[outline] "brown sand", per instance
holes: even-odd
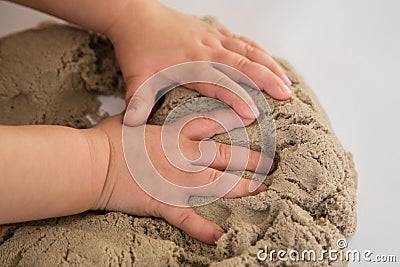
[[[355,212],[357,176],[350,153],[344,150],[334,133],[325,114],[313,93],[288,63],[280,60],[293,83],[294,99],[284,102],[276,101],[267,96],[275,121],[277,133],[277,169],[266,180],[269,190],[256,196],[239,199],[221,199],[207,206],[196,208],[197,212],[222,226],[227,232],[215,246],[206,245],[193,239],[161,219],[141,218],[116,212],[102,213],[89,212],[79,215],[4,226],[0,226],[0,265],[52,266],[57,265],[100,265],[173,266],[184,265],[207,266],[255,266],[259,265],[282,266],[282,262],[269,263],[257,261],[257,252],[266,246],[270,249],[314,250],[318,253],[329,248],[336,249],[337,239],[352,236],[356,227],[356,216]],[[86,118],[86,114],[96,114],[99,103],[94,97],[98,94],[109,94],[122,91],[124,86],[110,43],[101,36],[67,26],[47,25],[0,39],[0,124],[60,124],[75,127],[87,127],[91,124]],[[153,115],[152,123],[161,123],[168,111],[186,99],[196,97],[197,93],[181,87],[168,93],[160,109]],[[292,266],[346,266],[348,262],[330,262],[326,259],[319,262],[297,263]],[[249,131],[253,147],[257,148],[258,141],[250,126]],[[230,142],[225,134],[214,138],[219,141]]]
[[[27,124],[57,124],[80,128],[86,128],[92,125],[85,115],[90,114],[96,121],[96,115],[100,116],[104,114],[95,114],[100,104],[96,97],[97,93],[108,94],[121,93],[124,89],[124,85],[119,68],[115,61],[112,45],[103,37],[70,27],[59,27],[43,24],[42,27],[6,37],[1,39],[0,54],[1,65],[0,72],[0,105],[1,123],[10,125]]]

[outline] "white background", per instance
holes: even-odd
[[[270,1],[188,0],[184,1],[164,0],[167,5],[184,12],[196,15],[214,15],[226,26],[233,31],[254,39],[274,54],[288,59],[304,77],[316,93],[331,119],[334,129],[345,147],[353,153],[359,175],[358,204],[358,227],[356,235],[350,240],[350,248],[361,250],[368,249],[377,254],[395,254],[400,263],[400,218],[399,214],[400,196],[400,176],[396,168],[400,165],[400,128],[399,124],[400,92],[399,82],[400,40],[400,1],[393,0],[323,1]],[[0,36],[34,25],[48,16],[8,3],[0,1]],[[380,266],[384,264],[369,264]],[[387,265],[395,266],[399,263]]]

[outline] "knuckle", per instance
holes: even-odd
[[[236,64],[235,64],[237,68],[241,70],[246,68],[249,62],[249,59],[245,58],[247,57],[239,56],[237,60],[236,59]]]
[[[191,213],[188,211],[185,211],[181,212],[178,216],[177,221],[177,225],[178,227],[182,227],[186,225],[190,221]]]
[[[250,45],[252,44],[247,43],[243,43],[244,54],[247,56],[251,55],[250,54],[254,53],[255,49],[254,46]]]
[[[218,170],[214,169],[210,169],[208,180],[208,184],[215,182],[217,180],[218,180],[220,172]]]
[[[134,94],[132,97],[134,101],[139,101],[137,102],[141,101],[139,102],[145,102],[149,100],[145,97],[139,94]]]
[[[213,48],[223,47],[222,46],[220,40],[214,36],[207,36],[209,37],[204,37],[201,41],[202,45],[206,47]]]
[[[230,31],[224,28],[220,28],[219,31],[220,33],[228,37],[233,37],[233,33]]]
[[[256,47],[257,45],[255,41],[247,39],[248,44],[253,47]]]
[[[283,69],[281,67],[275,60],[272,56],[268,55],[266,55],[266,59],[268,60],[268,67],[272,70],[276,71],[283,72]]]
[[[228,145],[225,145],[220,143],[216,143],[217,153],[217,161],[218,165],[222,165],[222,164],[226,165],[229,163],[230,159],[230,150]]]
[[[212,58],[217,62],[223,62],[227,57],[227,50],[224,48],[220,48],[222,49],[213,49],[210,53]]]

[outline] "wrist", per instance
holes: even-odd
[[[157,12],[157,8],[162,6],[158,0],[120,0],[123,2],[119,4],[119,8],[118,12],[114,12],[114,17],[110,19],[108,24],[101,33],[105,35],[114,43],[121,39],[121,36],[127,35],[127,30],[131,31],[137,29],[143,29],[146,25],[149,18],[153,13]]]
[[[81,130],[86,139],[88,144],[91,160],[90,158],[91,166],[90,165],[91,172],[91,176],[89,177],[91,186],[90,187],[88,193],[90,197],[90,203],[88,203],[89,210],[94,210],[99,209],[99,204],[101,201],[104,189],[106,185],[109,168],[110,154],[110,145],[109,140],[107,134],[103,131],[99,129],[95,128],[90,128],[92,129]]]

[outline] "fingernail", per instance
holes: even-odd
[[[285,85],[281,85],[280,88],[280,89],[282,93],[291,95],[292,93],[291,89],[289,87]]]
[[[249,117],[254,117],[254,115],[256,119],[260,114],[260,112],[256,104],[255,103],[251,103],[253,104],[250,104],[250,107],[252,111],[251,111],[249,115],[251,116]]]
[[[217,233],[216,231],[214,235],[215,241],[217,241],[221,238],[223,234],[224,234],[226,233],[222,230],[223,229],[219,227],[220,229],[218,229]]]
[[[285,75],[284,77],[284,81],[287,86],[293,85],[292,84],[292,83],[290,79]]]
[[[274,161],[273,160],[269,170],[269,173],[272,173],[275,169],[276,166]]]
[[[264,184],[262,184],[259,189],[260,194],[262,192],[268,191],[267,190],[267,186]]]
[[[125,124],[123,125],[132,126],[136,124],[135,116],[135,112],[136,110],[135,108],[131,108],[126,110],[123,123]]]
[[[256,180],[252,180],[250,183],[249,188],[249,193],[253,194],[251,195],[257,194],[261,192],[266,191],[261,189],[265,187],[265,185],[261,183],[262,182]]]
[[[131,108],[127,110],[126,113],[130,114],[131,113],[135,113],[136,109],[137,108]]]

